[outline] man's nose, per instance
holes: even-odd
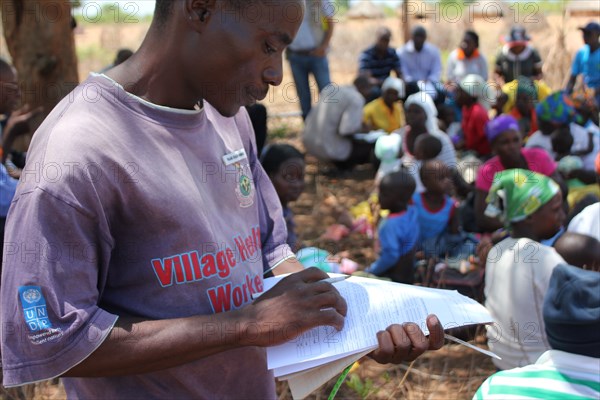
[[[281,56],[280,58],[269,66],[269,67],[264,70],[263,75],[263,80],[267,83],[272,86],[277,86],[282,83],[283,75],[283,64]]]

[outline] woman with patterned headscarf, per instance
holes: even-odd
[[[554,93],[538,104],[536,108],[536,112],[538,120],[539,131],[533,134],[527,142],[525,147],[529,148],[536,147],[542,148],[548,152],[553,159],[557,157],[553,149],[551,136],[554,131],[561,130],[568,130],[573,139],[573,143],[570,150],[571,154],[582,158],[582,167],[577,169],[574,173],[578,176],[567,176],[567,178],[577,178],[587,184],[596,184],[596,176],[594,173],[594,164],[596,155],[600,150],[600,135],[594,134],[575,122],[576,112],[572,99],[563,92],[559,91]]]
[[[560,230],[565,218],[562,203],[562,197],[559,187],[552,179],[528,170],[513,169],[499,172],[494,177],[494,182],[488,196],[488,215],[501,219],[510,232],[510,236],[494,246],[487,255],[485,291],[486,299],[485,305],[496,323],[487,329],[488,343],[491,350],[500,356],[503,360],[492,360],[499,369],[517,368],[533,363],[544,352],[549,349],[544,327],[541,308],[553,269],[565,261],[553,248],[543,245],[541,241],[552,237]]]
[[[530,136],[538,130],[537,118],[535,110],[535,103],[542,101],[551,93],[551,89],[542,81],[536,81],[520,75],[517,79],[502,86],[502,93],[506,98],[506,102],[503,107],[503,112],[516,118],[519,123],[521,133],[523,138]]]
[[[542,148],[548,152],[554,159],[555,157],[552,147],[550,135],[556,130],[569,128],[574,139],[577,143],[576,134],[578,137],[579,141],[584,141],[587,148],[587,134],[586,130],[574,122],[576,113],[573,102],[570,97],[561,91],[557,91],[547,97],[536,105],[536,113],[539,130],[530,136],[525,147],[537,147]],[[574,142],[573,148],[577,147]]]

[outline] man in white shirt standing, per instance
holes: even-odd
[[[331,82],[330,77],[328,61],[326,53],[333,33],[335,6],[331,0],[307,0],[306,5],[306,10],[300,27],[296,37],[287,49],[287,58],[290,64],[296,88],[302,111],[302,116],[305,120],[311,108],[312,97],[309,83],[309,77],[312,73],[320,92]]]

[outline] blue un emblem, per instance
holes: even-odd
[[[39,286],[22,286],[18,289],[25,320],[25,321],[30,331],[37,331],[52,328],[52,326],[48,317],[45,299]]]

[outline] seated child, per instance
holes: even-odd
[[[375,183],[377,186],[382,177],[387,173],[399,170],[402,165],[401,159],[403,155],[402,144],[402,136],[396,133],[392,133],[378,138],[374,148],[375,155],[381,162],[375,178]],[[423,133],[416,138],[414,144],[414,155],[415,161],[411,168],[420,169],[422,161],[432,159],[436,157],[441,153],[443,145],[441,141],[436,137],[427,133]],[[415,169],[415,176],[417,187],[422,186]]]
[[[293,146],[286,144],[274,144],[269,145],[265,148],[261,157],[261,163],[265,171],[271,180],[281,202],[288,233],[287,242],[293,251],[297,251],[301,246],[295,231],[295,226],[293,213],[289,207],[289,203],[298,200],[304,189],[305,164],[303,154]]]
[[[353,273],[357,268],[357,264],[342,255],[331,255],[327,251],[313,247],[307,248],[302,248],[302,244],[295,231],[294,215],[289,207],[289,203],[298,200],[304,189],[305,164],[303,154],[293,146],[286,144],[274,144],[266,146],[261,157],[261,162],[267,174],[271,180],[281,202],[288,232],[287,243],[296,254],[296,257],[304,267],[314,266],[327,272],[344,273]]]
[[[459,222],[456,203],[449,195],[452,190],[452,182],[449,170],[445,164],[438,160],[430,160],[424,162],[420,170],[420,178],[425,188],[424,193],[414,193],[413,202],[417,211],[420,235],[419,236],[420,249],[424,251],[426,257],[447,256],[450,250],[451,235],[459,235]]]
[[[416,208],[409,204],[415,189],[415,182],[411,175],[404,169],[384,175],[379,186],[379,203],[381,208],[389,210],[389,215],[382,220],[378,228],[380,247],[379,258],[365,271],[372,274],[391,278],[394,282],[412,283],[414,278],[414,257],[419,231]]]
[[[541,244],[542,240],[549,239],[559,231],[565,218],[560,189],[557,183],[548,177],[528,170],[510,169],[496,173],[487,200],[488,204],[486,214],[501,219],[509,231],[510,236],[496,244],[487,255],[485,282],[485,305],[493,317],[495,324],[487,328],[488,343],[490,350],[500,356],[503,360],[492,360],[499,369],[506,369],[524,366],[532,363],[549,348],[542,317],[542,306],[552,272],[557,265],[565,263],[564,259],[551,247]]]

